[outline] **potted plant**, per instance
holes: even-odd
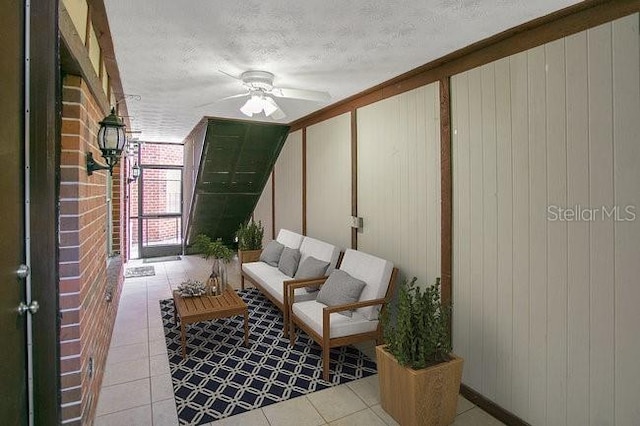
[[[439,277],[434,285],[422,290],[417,286],[415,276],[408,284],[406,281],[401,284],[396,302],[391,304],[382,314],[383,335],[385,343],[376,347],[376,352],[382,408],[390,414],[400,425],[448,425],[454,422],[464,360],[452,354],[449,331],[450,306],[442,306]]]
[[[230,262],[234,254],[233,250],[224,245],[221,239],[213,240],[208,236],[204,234],[198,234],[194,240],[194,248],[198,251],[207,259],[213,257],[212,271],[207,283],[208,293],[217,295],[221,294],[225,291],[227,284],[227,273],[225,264]]]
[[[241,224],[236,233],[238,244],[238,255],[240,263],[257,261],[259,259],[261,252],[264,233],[264,229],[260,221],[257,223],[252,219],[246,223]]]

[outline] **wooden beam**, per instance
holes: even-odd
[[[357,174],[358,170],[357,153],[357,111],[354,107],[350,114],[351,122],[350,121],[351,129],[351,216],[358,216],[358,183]],[[351,248],[356,250],[358,246],[358,229],[351,227]]]
[[[302,234],[305,235],[307,234],[307,171],[306,151],[307,145],[307,131],[306,127],[302,129],[302,195]]]
[[[640,11],[640,0],[587,0],[507,30],[458,50],[359,93],[292,122],[291,131],[312,125],[349,111],[439,80],[558,39],[636,12]]]
[[[275,182],[276,176],[275,163],[272,172],[272,195],[271,210],[272,216],[271,214],[272,226],[272,240],[276,240],[275,218],[275,196],[276,186]]]
[[[452,219],[452,193],[451,128],[450,79],[447,77],[440,80],[439,84],[440,112],[440,156],[441,178],[441,297],[442,303],[446,306],[451,306],[452,298],[452,236],[453,232]],[[453,318],[450,316],[449,327],[449,336],[451,336]]]

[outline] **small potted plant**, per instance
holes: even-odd
[[[252,219],[245,223],[241,224],[236,233],[238,244],[238,257],[241,264],[247,262],[254,262],[259,259],[261,252],[264,233],[264,229],[260,221],[256,222]]]
[[[194,240],[194,248],[202,254],[207,259],[213,257],[212,271],[207,283],[208,293],[216,295],[222,294],[225,290],[227,285],[227,273],[225,264],[230,262],[234,254],[233,250],[224,245],[221,239],[213,240],[208,236],[204,234],[198,234]]]
[[[376,352],[382,408],[386,411],[401,425],[448,425],[454,422],[463,365],[463,359],[452,354],[449,331],[450,306],[442,306],[439,277],[434,285],[422,290],[417,286],[415,276],[409,283],[405,282],[401,284],[396,303],[390,304],[389,309],[383,311],[382,318],[383,333],[385,344],[376,347]]]

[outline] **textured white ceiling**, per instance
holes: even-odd
[[[258,69],[275,73],[275,86],[302,88],[330,92],[332,100],[324,103],[287,99],[276,99],[287,116],[282,122],[290,122],[472,43],[577,2],[573,0],[385,0],[374,1],[312,0],[105,0],[106,7],[125,94],[142,96],[140,100],[127,100],[133,130],[141,130],[140,139],[150,141],[181,142],[203,116],[247,119],[239,110],[246,98],[216,101],[243,91],[240,82],[222,74],[218,70],[239,76],[243,71]],[[273,121],[261,115],[252,119]],[[197,106],[213,102],[205,107]]]

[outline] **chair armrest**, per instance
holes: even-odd
[[[354,310],[360,308],[369,306],[382,305],[386,303],[386,299],[372,299],[374,300],[362,301],[346,304],[333,306],[329,307],[330,306],[323,308],[323,315],[328,315],[332,313],[345,311],[346,310]]]
[[[330,313],[341,312],[347,310],[352,310],[363,307],[369,306],[382,305],[386,303],[386,299],[372,299],[374,300],[362,301],[352,303],[327,307],[323,308],[323,326],[322,330],[323,334],[323,340],[328,341],[330,338]]]
[[[326,276],[324,277],[318,278],[291,280],[284,281],[283,284],[285,292],[285,299],[288,303],[289,310],[294,301],[294,294],[295,289],[305,287],[312,285],[319,286],[323,285],[326,281],[328,277]]]

